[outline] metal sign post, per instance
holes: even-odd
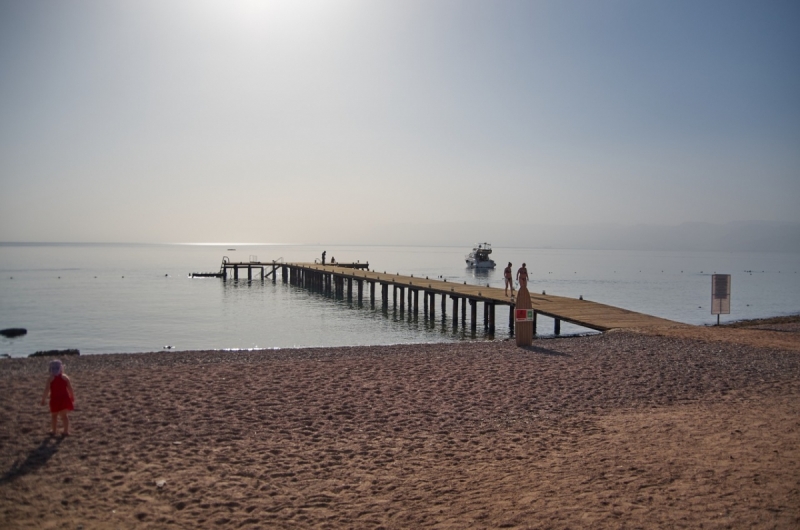
[[[730,314],[731,275],[727,274],[714,274],[712,277],[712,293],[711,314],[717,314],[717,325],[720,325],[720,314]]]

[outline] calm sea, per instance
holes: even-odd
[[[438,313],[435,323],[390,311],[358,307],[281,283],[188,278],[190,272],[217,271],[224,255],[235,261],[262,260],[313,261],[324,251],[341,262],[367,262],[375,270],[502,287],[502,267],[510,260],[515,268],[526,261],[531,278],[530,291],[592,300],[687,323],[708,325],[717,321],[710,313],[711,273],[732,273],[731,314],[721,318],[727,321],[800,313],[800,253],[724,253],[616,251],[495,248],[493,255],[499,266],[495,271],[475,272],[465,268],[464,257],[470,248],[452,247],[225,245],[7,244],[0,244],[0,328],[23,327],[29,331],[25,337],[0,340],[0,352],[19,357],[41,350],[76,348],[83,354],[156,351],[161,350],[278,348],[436,342],[485,339],[480,321],[477,336],[456,329]],[[498,308],[496,338],[508,338],[506,309]],[[537,332],[542,335],[553,334],[553,320],[540,318]],[[586,328],[562,324],[562,334],[586,333]]]

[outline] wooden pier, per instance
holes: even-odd
[[[243,274],[246,270],[248,281],[252,281],[254,273],[258,274],[260,280],[270,277],[275,278],[276,269],[288,265],[281,260],[277,260],[269,262],[261,262],[256,259],[252,259],[249,261],[231,262],[226,255],[223,259],[218,272],[192,272],[189,276],[193,278],[213,277],[227,279],[230,277],[235,280],[239,280],[240,268]],[[340,268],[360,270],[369,269],[369,262],[365,263],[337,263],[336,267]]]
[[[269,262],[259,262],[253,255],[248,262],[232,262],[224,256],[218,273],[191,273],[192,277],[217,277],[239,281],[240,270],[251,282],[255,272],[261,281],[270,278],[276,283],[279,271],[283,282],[363,305],[368,291],[370,307],[375,307],[379,288],[382,307],[387,311],[390,301],[393,309],[416,316],[422,313],[425,319],[436,320],[437,310],[445,317],[449,308],[451,312],[450,320],[454,329],[469,327],[474,334],[478,324],[479,305],[482,306],[483,328],[491,334],[495,333],[497,306],[508,306],[508,324],[510,332],[514,332],[514,299],[505,295],[504,289],[421,277],[416,277],[369,270],[369,263],[338,263],[334,265],[315,263],[286,263],[281,259]],[[537,317],[541,315],[553,319],[554,335],[560,335],[562,321],[593,330],[604,332],[612,329],[673,327],[681,324],[669,320],[591,301],[551,295],[530,293],[531,303],[534,313],[533,329],[535,334]]]
[[[434,320],[436,313],[438,300],[443,317],[450,306],[452,327],[466,326],[468,310],[470,329],[475,332],[478,320],[478,305],[482,304],[484,329],[493,334],[496,327],[496,306],[508,306],[508,324],[512,334],[514,327],[514,300],[506,296],[503,289],[418,277],[372,271],[365,268],[353,268],[342,265],[323,265],[315,263],[272,263],[270,274],[275,282],[277,268],[281,269],[282,281],[314,290],[362,305],[368,287],[370,306],[375,307],[377,288],[381,293],[380,300],[385,309],[391,301],[393,309],[406,310],[415,316],[422,312],[425,317]],[[542,314],[554,320],[554,334],[559,335],[562,321],[601,332],[617,328],[646,328],[676,326],[677,322],[590,301],[557,296],[530,294],[535,317]]]

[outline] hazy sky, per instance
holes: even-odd
[[[800,223],[800,2],[760,0],[420,1],[155,1],[0,0],[0,241],[273,242],[359,241],[378,230],[391,240],[393,226],[434,223],[657,224],[759,220]]]

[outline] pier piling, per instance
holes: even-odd
[[[477,300],[470,298],[469,300],[471,315],[471,331],[475,334],[477,327]]]

